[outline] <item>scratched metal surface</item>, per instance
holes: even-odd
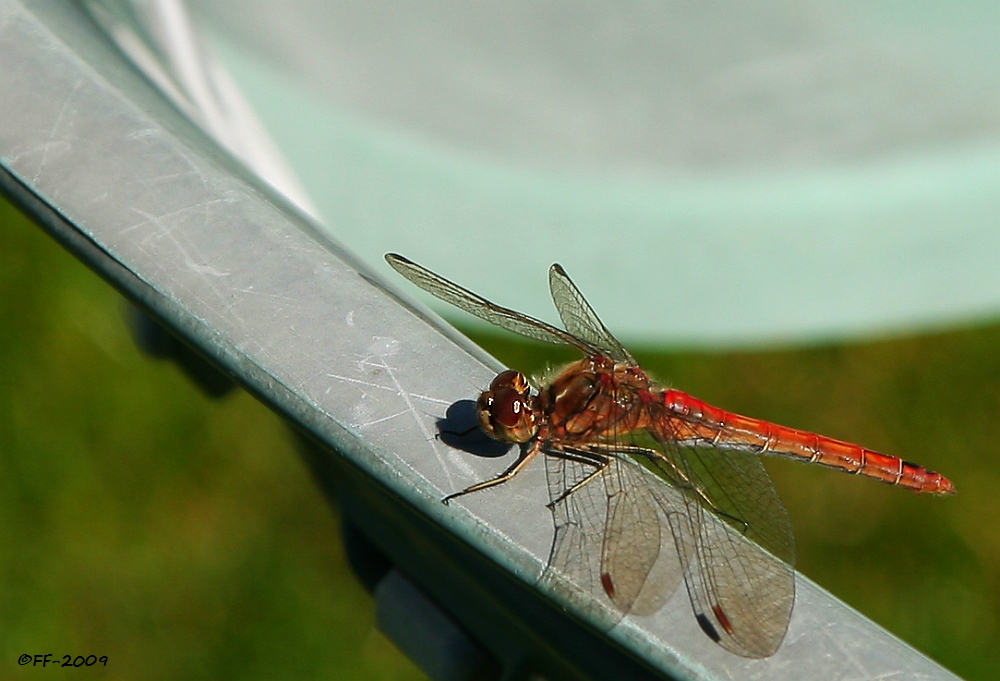
[[[534,582],[542,570],[553,537],[543,467],[534,466],[498,493],[475,495],[445,508],[439,498],[505,468],[511,457],[484,459],[453,450],[434,437],[436,422],[453,402],[472,398],[491,379],[497,365],[418,308],[399,304],[411,293],[406,282],[383,283],[375,272],[320,235],[310,222],[244,173],[165,103],[126,65],[77,8],[55,3],[24,3],[0,0],[0,88],[6,104],[0,108],[0,164],[136,278],[132,293],[255,389],[419,510],[481,550],[523,581]],[[609,634],[669,674],[691,679],[947,679],[953,676],[800,576],[797,602],[787,639],[775,657],[755,661],[735,657],[710,642],[695,624],[682,589],[657,616],[625,620]]]

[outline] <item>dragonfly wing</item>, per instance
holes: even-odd
[[[609,628],[618,623],[624,613],[610,599],[601,583],[603,538],[608,516],[609,502],[605,483],[608,470],[566,497],[565,492],[595,471],[594,466],[569,458],[565,452],[546,452],[545,461],[555,532],[548,563],[539,585],[544,591],[575,604],[595,621]]]
[[[650,486],[664,484],[612,445],[592,444],[578,450],[586,456],[576,458],[572,449],[547,451],[546,466],[556,531],[549,562],[543,581],[549,590],[575,596],[584,609],[609,626],[617,623],[625,614],[648,615],[659,610],[679,584],[682,573],[667,520],[658,499],[650,491]],[[599,474],[566,496],[567,491],[595,472],[597,466],[580,460],[603,459],[609,463]],[[678,509],[685,507],[677,492]]]
[[[602,577],[605,587],[611,586],[615,592],[615,603],[625,613],[642,616],[651,615],[660,610],[679,585],[683,571],[671,528],[670,516],[684,508],[680,494],[668,489],[655,490],[662,482],[623,453],[616,453],[614,463],[621,486],[609,496],[609,510],[602,555]],[[675,503],[670,505],[670,496]]]
[[[588,341],[577,337],[542,321],[493,303],[400,255],[390,253],[385,256],[386,261],[398,272],[417,286],[438,298],[490,323],[506,330],[543,342],[575,346],[586,354],[594,354],[598,349]]]
[[[662,476],[674,482],[682,492],[687,511],[670,515],[671,528],[684,570],[685,582],[696,618],[705,633],[731,652],[750,658],[768,657],[776,651],[786,632],[794,602],[794,543],[790,520],[757,454],[707,446],[693,447],[671,443],[661,443],[662,460],[654,464]],[[676,508],[676,498],[655,487],[654,492],[663,507]]]
[[[634,358],[608,330],[561,266],[554,263],[550,269],[549,276],[550,290],[555,306],[566,329],[573,335],[585,341],[613,360],[636,364]]]

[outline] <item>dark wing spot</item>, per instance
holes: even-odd
[[[714,641],[718,643],[721,639],[721,637],[713,625],[703,612],[696,614],[696,620],[706,635]]]

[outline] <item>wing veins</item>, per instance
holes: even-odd
[[[589,341],[537,319],[491,302],[467,289],[399,255],[390,253],[385,256],[387,262],[400,274],[425,291],[444,301],[494,325],[504,329],[535,340],[556,344],[573,346],[588,355],[598,354],[599,348]]]
[[[570,333],[597,348],[613,360],[635,364],[635,360],[630,354],[603,324],[596,313],[560,264],[552,264],[549,273],[550,291],[555,305],[563,324]]]

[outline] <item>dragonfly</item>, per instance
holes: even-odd
[[[728,412],[678,390],[659,386],[604,325],[560,264],[549,269],[550,294],[566,330],[493,303],[402,256],[390,253],[385,259],[398,273],[434,296],[503,329],[540,341],[571,346],[584,355],[550,379],[534,385],[525,374],[510,369],[499,374],[477,400],[478,426],[493,439],[521,446],[519,456],[502,474],[445,497],[444,502],[504,484],[543,454],[556,532],[542,582],[551,592],[586,596],[587,609],[612,625],[626,615],[647,616],[657,612],[683,581],[699,628],[712,640],[734,654],[754,659],[774,655],[786,635],[795,598],[794,541],[790,519],[759,457],[776,455],[819,464],[920,492],[942,495],[955,493],[952,483],[940,474],[913,463],[832,438]]]

